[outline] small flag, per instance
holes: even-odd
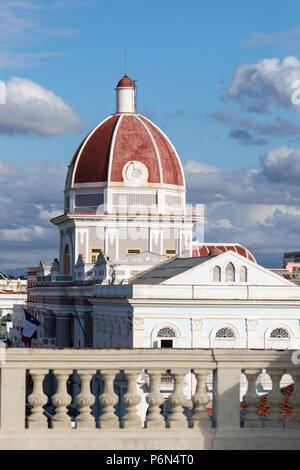
[[[37,328],[40,324],[40,322],[26,310],[23,308],[25,315],[25,319],[24,323],[23,334],[21,338],[21,341],[26,345],[29,343]]]

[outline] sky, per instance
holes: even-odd
[[[0,0],[0,269],[5,270],[37,265],[42,258],[49,264],[58,254],[58,231],[48,220],[61,212],[63,205],[63,191],[67,166],[83,137],[104,118],[115,112],[115,87],[125,70],[125,49],[127,74],[138,83],[138,111],[155,122],[172,140],[184,165],[189,202],[205,204],[206,223],[205,240],[209,242],[237,242],[247,247],[265,267],[281,267],[284,251],[300,250],[300,0],[243,0],[186,0],[116,1],[92,0]]]

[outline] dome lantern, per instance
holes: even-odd
[[[135,100],[136,88],[134,82],[125,74],[122,79],[118,83],[116,89],[115,87],[116,93],[116,114],[125,113],[136,113],[136,105]]]

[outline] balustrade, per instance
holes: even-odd
[[[62,438],[67,448],[83,446],[106,449],[105,444],[129,449],[133,442],[126,443],[132,432],[142,448],[148,448],[146,442],[149,436],[165,449],[183,442],[186,449],[190,444],[204,448],[203,436],[211,436],[208,446],[221,447],[231,435],[231,447],[243,441],[250,448],[255,436],[261,432],[261,443],[270,433],[278,433],[277,447],[281,448],[288,439],[292,439],[291,448],[300,447],[300,369],[291,363],[291,351],[203,350],[145,350],[141,349],[107,350],[74,350],[70,349],[54,350],[12,349],[7,351],[5,359],[1,364],[0,425],[0,448],[7,446],[7,436],[17,434],[16,442],[30,442],[34,432],[39,431],[35,436],[44,437],[45,447],[57,438],[57,446]],[[291,395],[292,415],[284,426],[285,419],[282,415],[282,405],[286,399],[279,388],[283,373],[289,373],[295,383]],[[272,381],[272,390],[267,395],[261,389],[257,390],[257,378],[265,368]],[[265,399],[272,409],[266,420],[266,427],[262,429],[262,420],[256,411],[261,399],[261,395],[266,395]],[[32,378],[33,387],[28,399],[31,409],[25,430],[26,370]],[[244,407],[242,428],[240,424],[241,411],[240,382],[241,371],[245,373],[248,383],[247,391],[242,400]],[[104,386],[91,392],[91,384],[98,370],[101,374]],[[68,380],[75,370],[80,379],[81,387],[74,387],[72,393]],[[52,370],[56,381],[56,391],[50,391],[45,378]],[[207,392],[207,381],[213,370],[214,378],[211,391]],[[193,405],[189,427],[185,407]],[[77,408],[72,420],[68,413],[70,403]],[[172,379],[166,388],[163,379],[167,373]],[[95,410],[100,404],[101,408],[98,427],[95,418],[99,413]],[[81,431],[86,437],[85,445],[80,441]],[[188,374],[193,374],[193,380],[183,380]],[[209,416],[208,406],[212,409],[212,423]],[[258,439],[253,446],[262,445]],[[120,410],[125,405],[125,416]],[[47,419],[52,423],[48,428]]]

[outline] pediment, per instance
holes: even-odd
[[[289,286],[295,288],[295,284],[277,274],[250,260],[232,251],[228,251],[220,255],[206,258],[206,260],[201,262],[201,256],[199,259],[199,264],[174,276],[170,277],[162,282],[162,284],[173,285],[202,285],[227,286],[232,285],[236,286],[240,285],[267,286]],[[227,282],[225,274],[226,266],[231,262],[235,268],[235,280],[232,282]],[[221,271],[221,282],[215,282],[213,276],[213,271],[216,266],[220,267]],[[242,282],[240,277],[241,267],[245,267],[247,270],[247,281]]]
[[[129,265],[147,265],[152,266],[160,263],[168,259],[167,258],[167,257],[163,255],[158,255],[154,253],[147,251],[145,251],[141,253],[136,255],[129,255],[127,259]]]

